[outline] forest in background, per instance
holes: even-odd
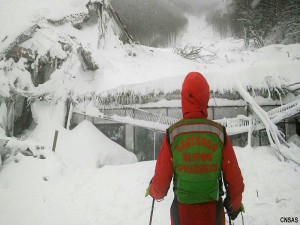
[[[256,47],[261,47],[272,44],[286,44],[299,43],[300,39],[300,0],[227,0],[225,8],[214,10],[207,15],[206,20],[214,29],[224,37],[231,36],[244,39],[245,45],[247,48],[252,40]]]
[[[178,0],[157,0],[153,1],[149,0],[111,0],[111,3],[116,10],[126,26],[129,32],[133,37],[135,41],[147,46],[158,47],[174,47],[178,38],[185,30],[188,20],[188,16],[192,15],[200,17],[205,15],[207,23],[213,27],[214,31],[220,34],[224,37],[232,37],[244,39],[246,48],[252,43],[257,47],[261,47],[272,44],[286,44],[299,43],[300,39],[300,0],[213,0],[209,1],[193,0],[186,1]]]

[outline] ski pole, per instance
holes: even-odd
[[[229,221],[229,225],[232,225],[231,220],[231,219],[228,215]]]
[[[151,211],[149,225],[151,225],[152,224],[152,220],[154,208],[155,199],[153,198]]]

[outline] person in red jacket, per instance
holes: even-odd
[[[165,136],[163,140],[156,164],[154,175],[147,190],[146,195],[150,194],[154,199],[159,200],[163,199],[167,194],[172,178],[173,182],[174,199],[170,211],[172,225],[225,225],[225,219],[224,206],[230,219],[234,220],[243,209],[242,200],[242,194],[244,190],[243,178],[230,140],[223,126],[211,120],[207,119],[208,114],[207,110],[210,92],[208,83],[201,73],[195,72],[191,72],[185,77],[182,87],[181,98],[183,119],[168,128]],[[226,199],[222,202],[223,181],[226,191]]]

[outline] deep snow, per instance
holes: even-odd
[[[0,218],[1,224],[10,225],[95,225],[103,224],[108,225],[148,224],[152,202],[150,197],[144,198],[145,191],[154,171],[155,161],[142,162],[115,166],[109,165],[98,168],[90,165],[97,162],[97,157],[90,158],[93,154],[90,150],[87,155],[86,150],[95,149],[100,145],[102,154],[115,149],[117,145],[109,140],[104,136],[88,122],[85,121],[76,128],[77,140],[70,131],[65,133],[64,139],[66,143],[72,140],[72,145],[67,144],[55,154],[48,150],[44,150],[47,158],[41,159],[19,154],[11,161],[4,166],[0,173]],[[300,217],[300,201],[298,197],[300,193],[299,167],[287,162],[279,161],[270,147],[245,148],[235,147],[235,151],[244,177],[245,189],[243,200],[246,211],[244,215],[245,224],[268,225],[280,224],[280,217]],[[174,195],[171,189],[163,201],[155,204],[153,224],[169,224],[169,208]],[[75,152],[73,146],[82,146],[82,140],[88,140],[97,135],[97,142],[93,141],[85,142],[85,148],[79,148]],[[239,217],[235,223],[240,224],[242,219]]]

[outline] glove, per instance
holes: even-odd
[[[234,211],[230,202],[229,198],[226,197],[224,200],[224,206],[226,209],[228,215],[231,220],[235,220],[239,214],[241,212],[245,212],[245,211],[244,207],[242,203],[241,204],[240,208],[236,211]]]
[[[241,212],[245,213],[245,209],[243,203],[242,202],[240,208],[240,212]]]
[[[145,192],[145,197],[149,196],[150,194],[150,185],[151,187],[150,183],[149,185]]]

